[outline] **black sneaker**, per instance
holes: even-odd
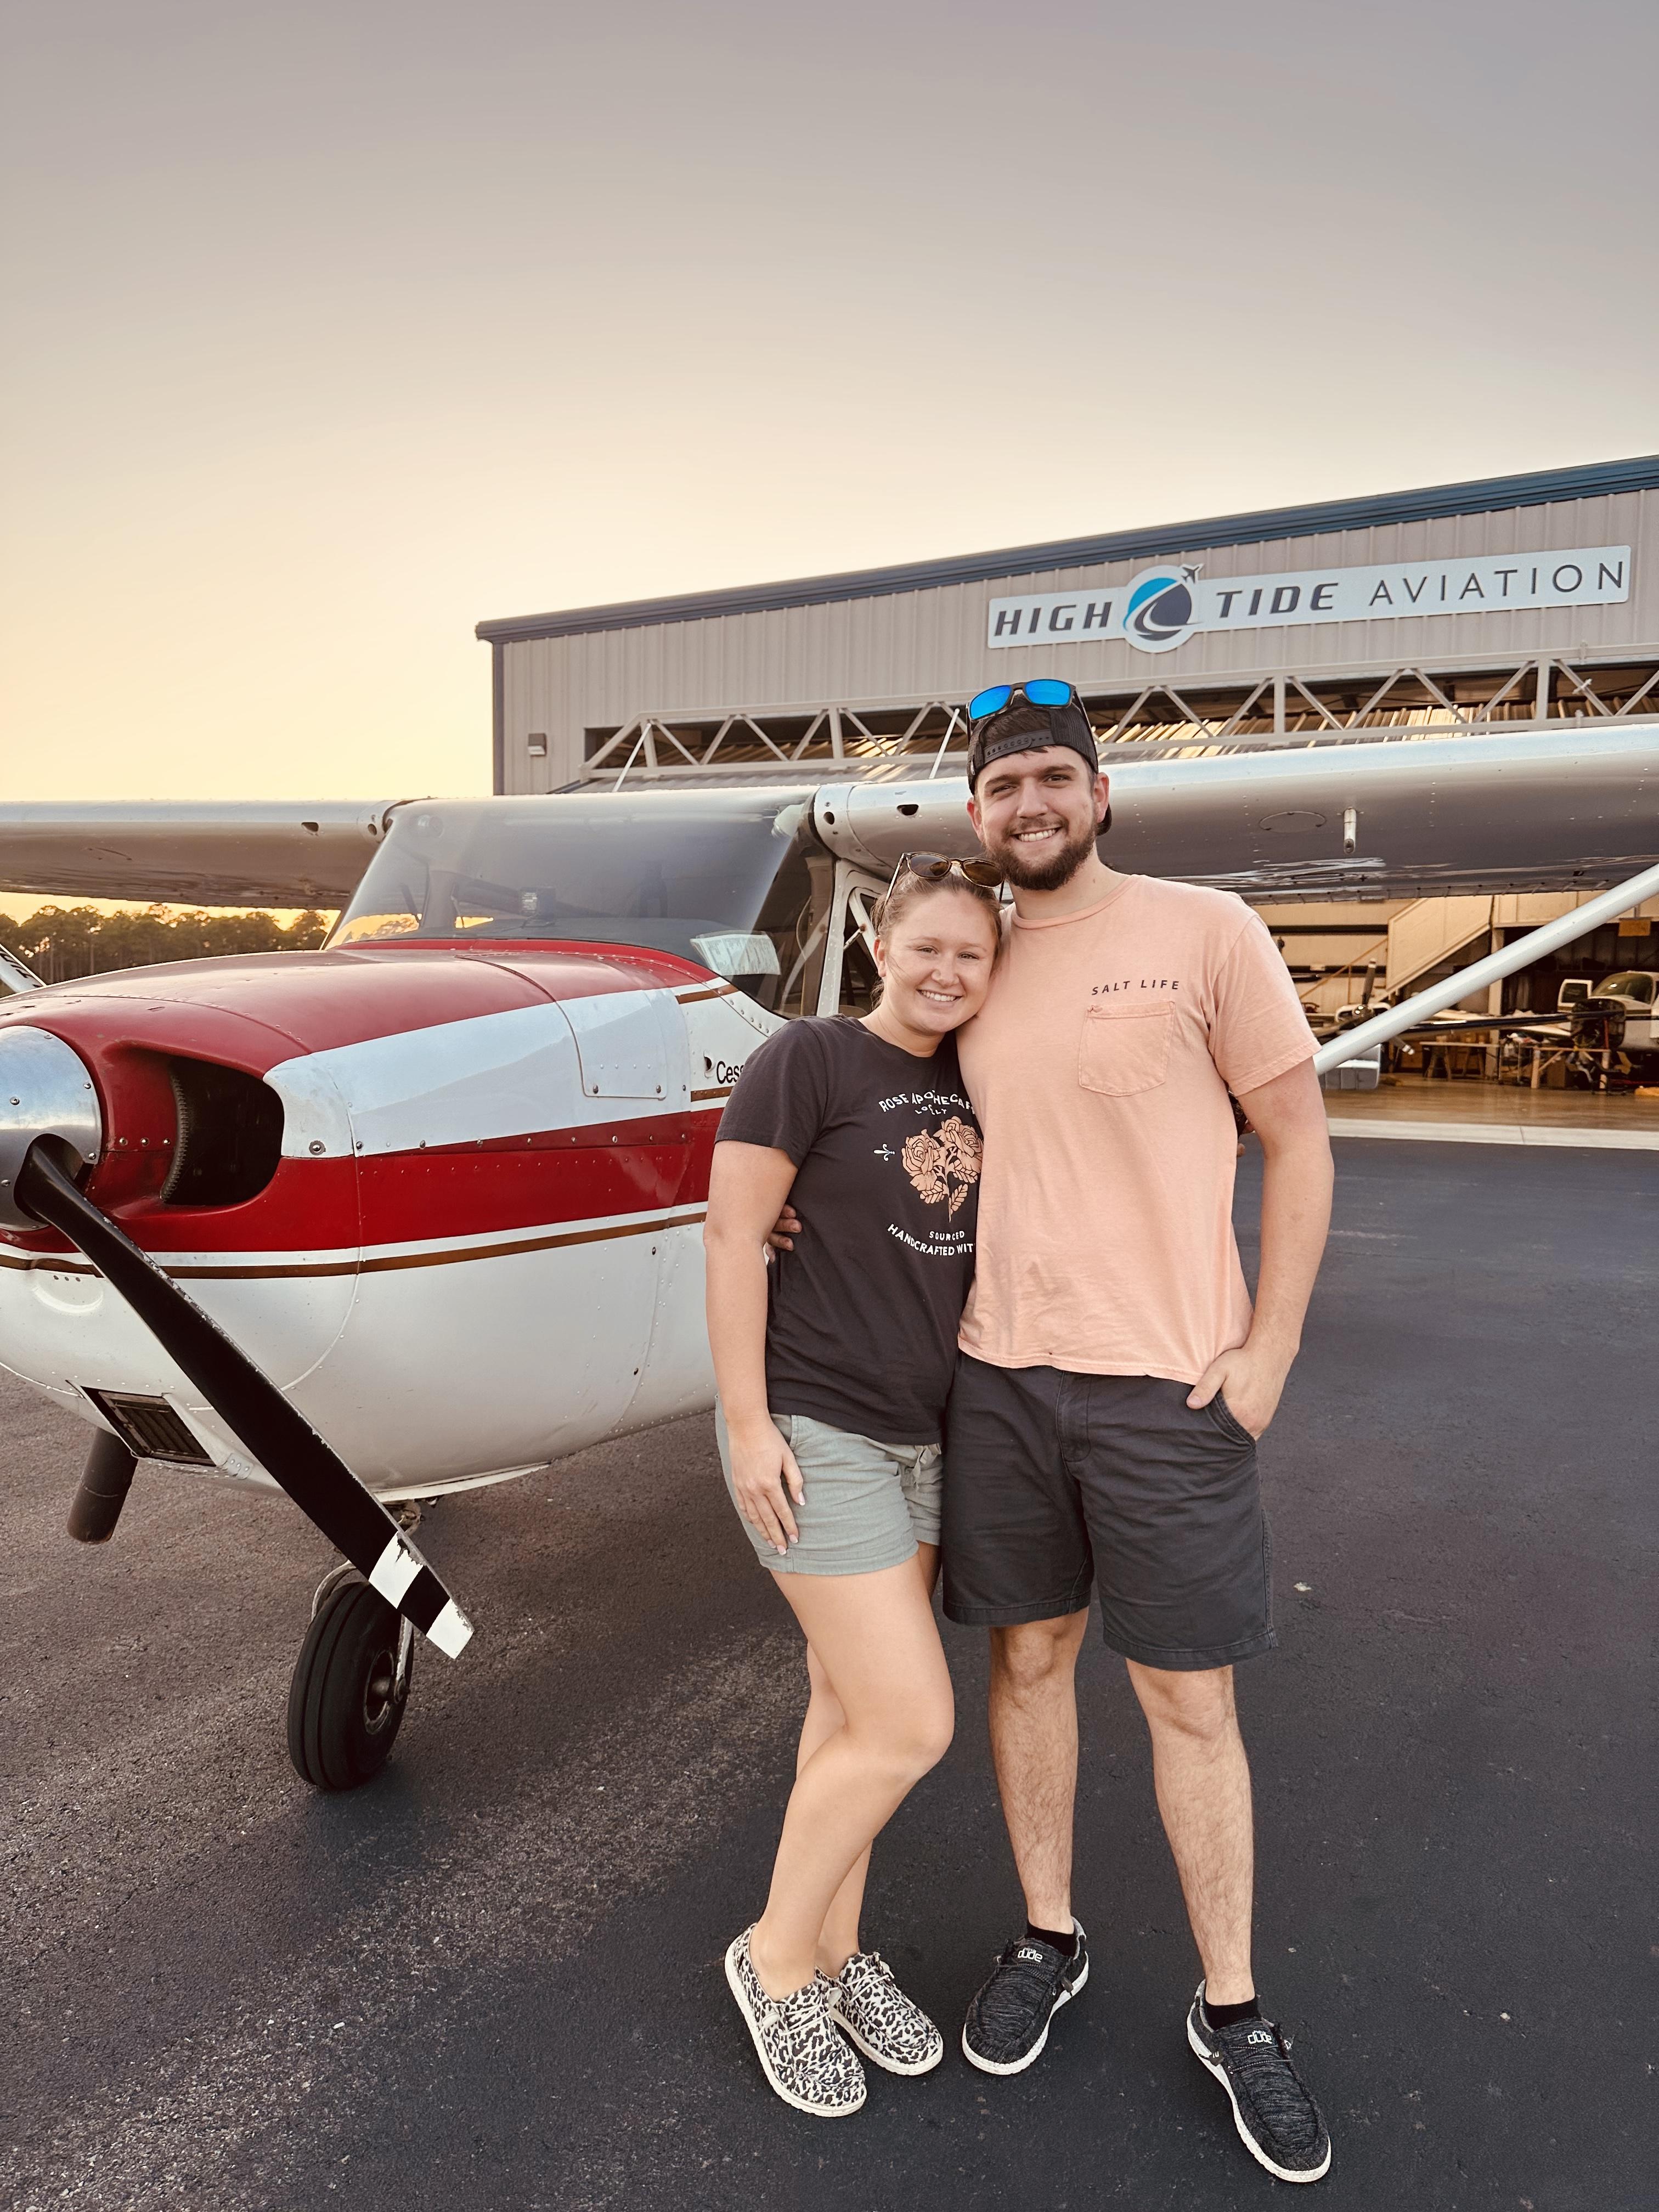
[[[1291,2183],[1313,2183],[1328,2172],[1332,2154],[1330,2139],[1314,2099],[1290,2057],[1290,2040],[1275,2024],[1262,2019],[1249,2019],[1218,2027],[1211,2023],[1204,2009],[1201,1984],[1188,2015],[1187,2033],[1191,2050],[1228,2094],[1239,2136],[1257,2161],[1276,2178]]]
[[[962,2049],[969,2063],[986,2072],[1006,2075],[1018,2073],[1033,2063],[1045,2047],[1052,2016],[1085,1987],[1089,1972],[1086,1938],[1074,1918],[1075,1950],[1069,1954],[1047,1942],[1027,1936],[1010,1943],[1000,1954],[994,1971],[972,1999],[963,2031]]]

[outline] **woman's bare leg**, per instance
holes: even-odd
[[[849,1957],[861,1949],[860,1923],[863,1897],[870,1861],[870,1849],[867,1845],[836,1893],[819,1934],[817,1966],[832,1978],[838,1976]],[[797,1776],[814,1753],[843,1724],[844,1714],[826,1673],[809,1642],[807,1652],[811,1693],[798,1753]],[[915,1563],[930,1601],[939,1571],[939,1547],[926,1543],[919,1547]]]
[[[781,1998],[811,1980],[827,1919],[842,1887],[867,1856],[870,1844],[916,1781],[942,1757],[954,1726],[951,1687],[923,1572],[912,1561],[875,1573],[848,1577],[779,1576],[778,1583],[794,1611],[842,1718],[801,1762],[787,1811],[767,1906],[750,1938],[750,1958],[767,1992]]]
[[[867,1845],[835,1894],[820,1931],[815,1964],[831,1978],[838,1976],[848,1958],[860,1948],[860,1918],[871,1852]],[[798,1751],[796,1771],[798,1778],[817,1750],[843,1727],[845,1716],[821,1662],[809,1642],[806,1652],[811,1693]]]

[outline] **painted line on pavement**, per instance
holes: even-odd
[[[1404,1140],[1589,1148],[1659,1150],[1659,1128],[1623,1130],[1510,1124],[1369,1119],[1331,1116],[1328,1125],[1333,1136]]]

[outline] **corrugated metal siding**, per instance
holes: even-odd
[[[1189,545],[1224,546],[1364,529],[1389,524],[1528,507],[1659,487],[1659,455],[1646,455],[1590,465],[1202,519],[902,564],[485,621],[476,626],[478,637],[498,640],[595,634],[607,629],[708,619],[731,613],[907,593],[1045,571],[1167,558]]]
[[[550,789],[579,773],[586,728],[617,726],[643,710],[690,713],[823,702],[959,696],[1025,667],[1025,655],[987,647],[986,606],[995,597],[1121,584],[1145,563],[1135,560],[837,602],[504,643],[505,768],[508,789]],[[1283,672],[1328,673],[1377,664],[1581,650],[1589,653],[1659,641],[1659,492],[1638,492],[1181,552],[1209,578],[1628,543],[1633,550],[1632,597],[1621,605],[1418,616],[1391,620],[1200,634],[1166,654],[1144,655],[1121,639],[1035,648],[1029,659],[1034,671],[1099,685],[1257,677]],[[532,730],[548,735],[548,758],[530,760],[526,740]]]

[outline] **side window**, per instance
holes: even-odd
[[[815,918],[815,884],[805,853],[798,845],[779,872],[755,926],[756,933],[769,938],[776,955],[775,970],[751,981],[740,980],[740,988],[769,1012],[791,1016],[814,1010],[802,1003],[803,993],[815,978],[819,966],[811,955]]]
[[[886,886],[885,882],[848,869],[842,883],[830,927],[839,918],[841,939],[839,989],[836,1011],[842,1015],[863,1015],[874,1005],[880,984],[873,957],[872,918],[877,902]]]
[[[844,955],[839,1009],[840,1012],[860,1015],[869,1012],[875,1002],[878,981],[873,958],[861,934],[848,945]]]
[[[769,1012],[789,1018],[817,1013],[826,961],[834,959],[830,937],[838,922],[842,936],[837,1012],[863,1013],[873,1004],[878,979],[866,936],[870,908],[884,884],[855,876],[852,886],[836,884],[836,866],[827,854],[796,850],[780,872],[754,928],[776,948],[777,971],[760,977],[736,976],[739,989]]]

